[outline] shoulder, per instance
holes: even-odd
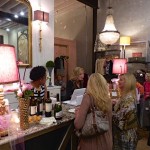
[[[91,105],[91,99],[90,95],[86,93],[85,95],[84,93],[83,100],[84,105],[85,103],[89,105]]]

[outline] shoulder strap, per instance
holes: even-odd
[[[96,121],[95,113],[95,109],[93,97],[89,95],[91,101],[92,107],[91,106],[91,111],[93,118],[92,116],[93,120],[93,126],[96,132],[98,132]]]

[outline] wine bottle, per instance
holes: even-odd
[[[47,99],[45,101],[45,117],[51,117],[52,113],[52,100],[50,98],[50,94],[48,90],[47,92]]]
[[[56,120],[58,120],[62,119],[63,112],[62,111],[62,106],[61,102],[59,102],[57,101],[54,108],[54,116]]]
[[[43,115],[43,100],[40,96],[40,92],[38,92],[37,103],[37,115]]]
[[[31,96],[30,103],[30,115],[32,116],[37,114],[37,100],[33,97],[35,96]]]

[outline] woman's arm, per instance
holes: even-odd
[[[74,124],[76,129],[78,130],[82,128],[84,124],[86,117],[91,105],[90,96],[86,94],[85,94],[83,98],[82,102],[79,108],[79,109],[76,110]]]
[[[113,117],[113,121],[114,125],[115,125],[122,130],[128,130],[132,128],[136,127],[137,123],[135,111],[137,110],[135,110],[136,108],[135,109],[134,99],[132,98],[128,98],[121,106],[120,110],[116,112],[115,113]]]
[[[66,90],[66,98],[64,99],[69,100],[71,99],[71,95],[73,94],[74,89],[74,85],[72,81],[70,79],[67,83]]]

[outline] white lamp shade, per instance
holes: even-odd
[[[99,33],[99,37],[102,43],[109,45],[111,45],[117,42],[120,36],[120,34],[116,29],[115,25],[114,24],[113,16],[111,14],[107,15],[107,16],[104,28],[100,34]]]
[[[127,59],[114,59],[113,62],[113,73],[116,74],[123,74],[127,73]]]
[[[17,82],[19,80],[19,76],[17,64],[16,59],[15,49],[14,46],[2,44],[0,44],[0,82],[1,84],[10,83]]]

